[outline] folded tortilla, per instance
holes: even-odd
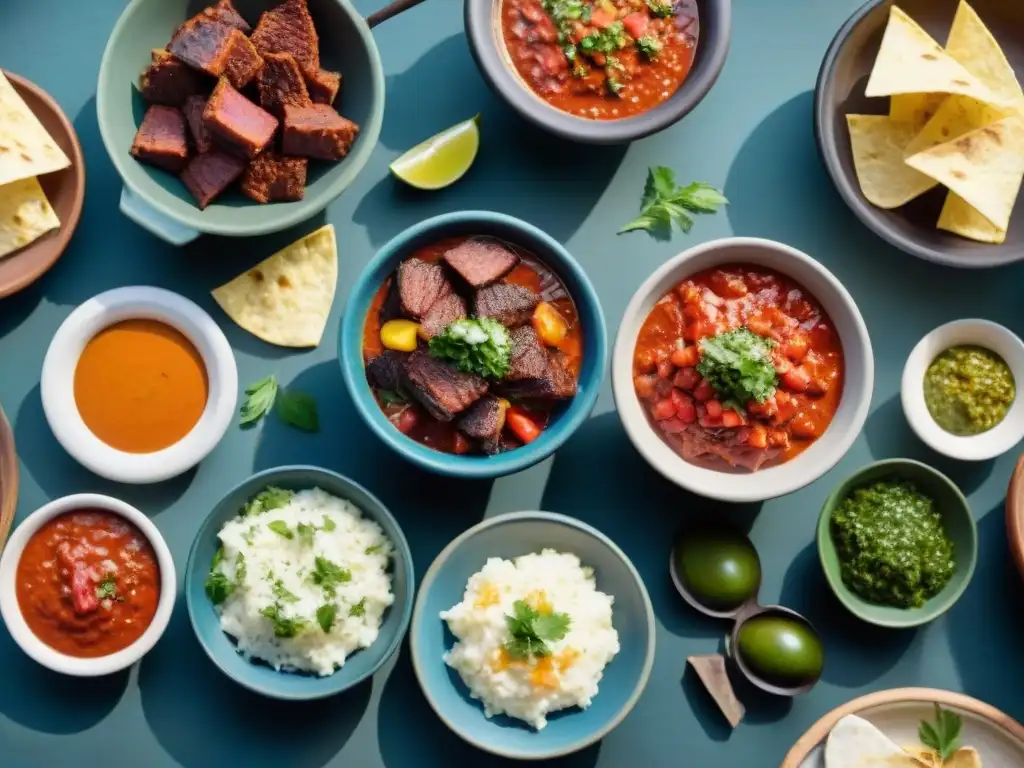
[[[60,222],[35,176],[0,186],[0,259],[33,242],[48,232],[59,227]]]
[[[0,185],[53,172],[70,166],[70,161],[41,124],[0,70]]]

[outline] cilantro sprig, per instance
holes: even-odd
[[[922,744],[935,751],[945,763],[960,746],[963,722],[960,716],[949,710],[944,710],[936,702],[934,705],[935,721],[920,721],[918,732],[918,736]]]
[[[697,365],[697,371],[716,391],[728,406],[742,409],[751,401],[762,403],[775,393],[777,385],[777,377],[772,357],[773,341],[754,333],[744,326],[703,340],[699,343],[700,359]]]
[[[434,336],[429,343],[429,351],[433,357],[450,361],[462,372],[476,374],[485,378],[502,379],[507,374],[511,357],[511,340],[508,330],[500,323],[490,318],[469,318],[455,321],[447,326],[443,333]]]
[[[338,585],[351,581],[352,577],[351,571],[321,556],[316,556],[314,560],[314,569],[310,576],[312,583],[322,588],[325,594],[330,597],[334,596]]]
[[[662,166],[650,168],[641,203],[641,214],[621,228],[619,234],[637,230],[646,230],[657,239],[667,239],[671,237],[673,222],[683,233],[689,233],[694,223],[693,214],[715,213],[721,205],[729,204],[727,198],[718,190],[704,182],[694,182],[684,187],[677,186],[673,169]]]
[[[113,600],[118,600],[117,587],[117,583],[116,574],[109,572],[104,575],[103,579],[99,582],[95,588],[95,595],[98,600],[110,599]]]
[[[293,638],[308,624],[307,620],[297,617],[289,617],[284,614],[282,606],[278,603],[274,603],[265,607],[259,611],[260,615],[268,619],[273,626],[275,636],[279,638]]]
[[[244,505],[240,513],[243,516],[257,515],[270,510],[285,507],[294,496],[296,492],[274,486],[268,486],[258,493]]]
[[[561,640],[567,633],[571,623],[570,617],[564,613],[541,614],[525,601],[517,600],[513,605],[513,614],[505,616],[511,639],[502,646],[508,654],[515,658],[541,657],[550,655],[551,651],[548,644]]]
[[[310,395],[296,390],[281,388],[274,375],[269,375],[253,383],[245,389],[246,397],[241,407],[239,422],[241,426],[253,424],[276,408],[279,417],[285,424],[306,432],[319,432],[319,420],[316,400]]]

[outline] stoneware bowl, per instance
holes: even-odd
[[[439,554],[423,578],[414,612],[410,641],[414,671],[429,704],[450,730],[477,748],[511,759],[534,760],[553,758],[581,750],[607,735],[629,714],[645,687],[653,664],[655,645],[654,612],[643,581],[625,554],[601,532],[574,518],[548,512],[517,512],[486,519],[457,537]],[[489,557],[511,559],[547,548],[574,554],[595,571],[597,589],[614,597],[613,624],[619,635],[621,649],[604,670],[598,693],[588,709],[571,708],[551,715],[545,728],[537,731],[521,721],[502,715],[486,718],[480,701],[472,698],[459,675],[445,664],[443,657],[456,641],[438,615],[462,600],[468,578],[482,568]]]
[[[821,564],[830,588],[842,604],[854,615],[867,623],[890,628],[909,628],[929,623],[946,612],[955,604],[969,584],[976,565],[978,549],[976,527],[968,501],[954,483],[946,476],[925,464],[909,459],[891,459],[872,463],[859,470],[842,482],[825,501],[818,521],[817,544]],[[892,478],[911,481],[920,491],[933,499],[940,514],[947,534],[954,544],[956,567],[954,574],[945,587],[922,607],[904,609],[870,603],[852,591],[843,583],[838,557],[830,530],[831,515],[836,506],[856,488],[882,480]]]
[[[311,466],[284,466],[259,472],[232,489],[218,502],[201,526],[190,550],[185,571],[185,594],[188,613],[194,630],[207,655],[227,676],[246,688],[268,697],[286,700],[310,700],[336,695],[357,685],[375,673],[397,650],[409,626],[415,586],[412,557],[405,537],[395,518],[375,496],[354,481],[331,471]],[[222,631],[218,614],[205,594],[204,583],[219,545],[218,532],[226,522],[236,516],[247,501],[270,485],[295,491],[316,488],[356,505],[365,517],[378,523],[394,546],[391,568],[393,603],[386,612],[377,638],[372,645],[349,656],[342,667],[326,677],[275,670],[264,663],[247,661],[237,650],[233,639]]]
[[[17,505],[19,482],[19,470],[13,431],[1,407],[0,410],[0,551],[1,553],[15,515]]]
[[[864,91],[894,0],[870,0],[841,27],[826,53],[819,73],[815,95],[815,132],[820,153],[827,169],[843,199],[866,226],[894,246],[920,258],[951,266],[973,268],[992,267],[1024,259],[1024,204],[1016,207],[1005,243],[998,245],[976,242],[935,228],[947,191],[940,186],[895,210],[884,210],[871,205],[862,194],[855,175],[846,114],[888,114],[889,98],[865,98]],[[1010,0],[972,0],[971,4],[1002,46],[1019,79],[1024,80],[1024,40],[1018,32],[1024,25],[1024,4]],[[899,0],[897,4],[941,44],[945,41],[960,0]]]
[[[544,232],[525,222],[503,214],[481,211],[464,211],[437,216],[419,223],[396,236],[378,252],[361,274],[351,292],[343,316],[338,355],[346,385],[360,415],[381,440],[400,455],[430,471],[450,476],[480,478],[501,476],[520,471],[546,458],[564,444],[589,416],[597,400],[607,362],[607,338],[603,315],[597,294],[583,269],[564,247]],[[576,396],[555,414],[539,438],[524,446],[492,456],[455,455],[436,451],[405,436],[381,412],[366,379],[362,343],[365,318],[375,294],[401,261],[420,248],[458,235],[480,235],[496,237],[531,252],[559,276],[575,303],[583,330],[583,359]]]
[[[12,637],[22,650],[35,661],[56,672],[72,676],[89,677],[111,674],[130,666],[142,658],[158,641],[168,625],[177,595],[177,580],[173,558],[161,533],[145,514],[125,502],[108,496],[87,493],[67,496],[52,501],[32,513],[14,529],[0,560],[0,615]],[[153,620],[144,633],[130,646],[107,656],[91,658],[79,658],[56,651],[35,636],[23,618],[16,594],[16,575],[18,564],[28,541],[42,526],[58,515],[80,509],[98,509],[117,514],[137,527],[152,545],[160,572],[160,595]]]
[[[12,73],[3,72],[15,90],[71,162],[68,168],[38,177],[40,184],[61,223],[60,227],[10,255],[0,258],[0,298],[10,295],[28,286],[51,268],[64,252],[78,225],[85,198],[85,166],[81,147],[76,133],[70,121],[53,98],[36,85]]]
[[[1006,496],[1006,506],[1007,540],[1017,568],[1024,579],[1024,454],[1018,460],[1013,473]]]
[[[379,138],[384,107],[384,76],[378,51],[369,27],[418,2],[396,2],[364,20],[348,0],[309,0],[309,6],[319,37],[322,67],[343,73],[344,83],[336,104],[343,114],[361,126],[360,134],[350,154],[338,163],[311,163],[304,200],[260,205],[236,191],[227,192],[202,211],[177,176],[138,162],[128,153],[146,107],[137,89],[138,77],[149,63],[152,49],[165,47],[172,33],[188,18],[213,0],[132,0],[110,34],[101,63],[97,91],[97,117],[104,144],[124,183],[120,204],[122,213],[171,244],[184,245],[202,233],[235,236],[253,236],[277,231],[301,222],[322,210],[352,183],[368,160]],[[279,0],[236,0],[235,7],[253,27],[263,12],[279,4]]]
[[[619,327],[612,359],[612,382],[617,410],[630,440],[652,467],[677,485],[704,496],[730,502],[759,501],[787,494],[811,483],[834,466],[846,453],[865,424],[873,389],[874,364],[870,338],[856,303],[836,277],[812,257],[781,243],[753,238],[727,238],[698,245],[666,261],[641,285],[628,304]],[[679,456],[652,426],[633,386],[633,356],[638,333],[655,303],[689,275],[716,266],[735,263],[761,265],[787,276],[803,286],[823,307],[842,342],[845,370],[842,396],[836,413],[826,432],[797,457],[778,465],[752,473],[728,473],[691,464]]]
[[[181,296],[159,288],[135,286],[110,290],[88,300],[73,311],[61,325],[51,341],[44,360],[41,378],[41,398],[46,419],[57,440],[72,457],[94,473],[118,482],[140,484],[159,482],[178,475],[199,463],[218,443],[234,419],[238,390],[238,374],[232,351],[224,334],[208,314],[195,304]],[[207,404],[199,420],[190,432],[172,446],[153,453],[129,453],[112,448],[91,432],[78,412],[74,392],[74,372],[86,344],[103,329],[118,322],[137,318],[148,318],[171,325],[187,337],[203,358],[209,384]]]
[[[958,436],[944,430],[932,418],[926,404],[924,394],[924,380],[926,371],[937,355],[953,346],[972,345],[984,347],[998,354],[1010,368],[1018,388],[1024,383],[1024,342],[1006,327],[987,320],[968,319],[951,322],[938,327],[925,336],[914,348],[905,363],[901,385],[901,399],[904,413],[915,434],[933,450],[955,459],[977,461],[992,459],[1008,451],[1024,437],[1024,402],[1016,398],[1003,420],[990,430],[976,435]]]
[[[552,107],[529,89],[513,66],[502,37],[501,16],[504,0],[466,0],[464,5],[465,27],[471,51],[479,69],[492,89],[523,117],[546,131],[571,141],[598,144],[617,144],[626,143],[663,130],[681,120],[695,108],[711,89],[723,68],[729,48],[731,32],[731,0],[696,0],[700,25],[693,68],[677,92],[665,102],[640,115],[616,120],[592,120],[572,115]]]

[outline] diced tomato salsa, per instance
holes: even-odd
[[[839,405],[843,386],[843,354],[840,338],[818,302],[790,278],[755,265],[726,265],[697,273],[683,281],[655,305],[641,328],[634,353],[634,386],[637,394],[662,437],[686,460],[711,468],[756,470],[788,461],[803,451],[825,432]],[[762,402],[731,404],[700,373],[701,341],[741,327],[772,341],[771,357],[777,379],[774,392]]]

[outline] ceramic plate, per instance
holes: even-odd
[[[17,503],[18,489],[18,466],[13,433],[1,407],[0,410],[0,550],[2,550],[14,518]]]
[[[962,745],[973,747],[978,751],[985,768],[1015,768],[1024,764],[1024,726],[992,706],[962,694],[928,688],[903,688],[874,693],[854,700],[837,708],[816,722],[797,742],[784,759],[781,768],[824,768],[824,742],[829,732],[841,717],[852,714],[865,718],[901,746],[918,746],[917,727],[923,719],[932,719],[934,702],[962,716],[964,722]]]

